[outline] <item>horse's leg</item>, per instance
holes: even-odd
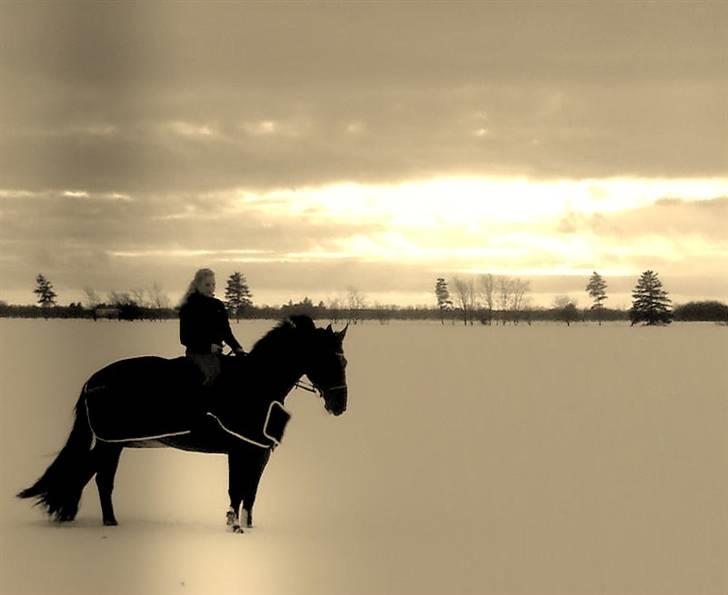
[[[123,447],[119,445],[100,442],[98,442],[94,451],[96,459],[96,483],[98,488],[103,520],[103,524],[107,526],[116,526],[118,523],[115,517],[112,501],[112,493],[114,486],[114,480]]]
[[[261,477],[270,457],[271,450],[267,449],[258,452],[252,457],[246,473],[245,491],[243,497],[243,509],[246,514],[245,524],[249,528],[253,528],[253,510]]]
[[[243,532],[239,522],[239,513],[240,507],[243,497],[243,476],[245,467],[244,463],[245,459],[244,453],[239,449],[231,449],[228,454],[229,485],[228,492],[230,499],[230,507],[226,515],[227,521],[227,525],[231,527],[234,532],[239,533]]]

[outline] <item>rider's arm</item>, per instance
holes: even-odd
[[[221,315],[223,319],[223,340],[233,351],[238,352],[243,351],[242,347],[233,334],[230,326],[228,317],[227,312],[223,306],[222,310]]]

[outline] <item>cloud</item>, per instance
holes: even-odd
[[[175,121],[170,124],[170,128],[173,133],[185,137],[209,137],[216,136],[214,129],[207,125],[192,124],[192,123],[180,121]]]
[[[728,219],[728,197],[718,197],[713,199],[691,200],[672,198],[662,198],[647,206],[608,213],[590,214],[571,212],[562,217],[558,224],[558,230],[563,233],[578,233],[589,230],[597,236],[618,238],[634,241],[640,238],[657,237],[671,238],[676,242],[681,242],[688,238],[702,239],[706,242],[722,244],[728,248],[728,237],[725,230],[725,223]]]
[[[7,49],[0,61],[3,83],[0,150],[4,156],[1,186],[32,189],[81,188],[101,192],[151,192],[198,191],[238,187],[265,188],[346,181],[373,182],[412,180],[423,176],[517,174],[535,177],[702,176],[724,173],[726,126],[723,110],[728,78],[721,62],[725,47],[716,27],[705,26],[728,16],[725,7],[712,3],[686,9],[635,5],[623,10],[593,4],[547,7],[537,3],[440,5],[418,4],[415,12],[398,5],[280,5],[219,3],[212,7],[192,4],[73,4],[3,5],[0,33]]]
[[[170,286],[204,262],[249,268],[269,287],[335,287],[338,278],[355,285],[357,272],[372,285],[390,289],[397,276],[412,289],[416,283],[397,257],[424,279],[433,270],[585,270],[601,261],[619,272],[655,262],[674,269],[698,258],[700,271],[723,271],[725,200],[701,190],[670,193],[686,179],[725,177],[728,77],[724,66],[725,42],[717,24],[728,19],[728,7],[719,3],[613,6],[607,3],[266,3],[66,3],[5,3],[0,6],[2,96],[0,102],[0,212],[4,257],[0,273],[8,284],[23,285],[29,269],[42,268],[71,284],[131,284],[143,276]],[[518,178],[521,190],[506,197],[497,188],[435,187],[438,180],[498,178]],[[657,188],[657,179],[666,187],[640,195],[635,179]],[[530,190],[549,181],[553,192],[542,197]],[[595,181],[590,195],[577,181]],[[555,222],[571,199],[571,212]],[[614,180],[627,179],[622,193]]]
[[[3,261],[1,270],[8,286],[22,286],[29,270],[39,270],[77,284],[135,285],[138,277],[172,286],[200,265],[258,271],[266,292],[276,290],[271,281],[283,270],[309,271],[313,276],[341,265],[348,273],[318,283],[332,292],[345,279],[354,282],[350,271],[398,268],[419,271],[421,282],[433,271],[510,274],[527,277],[548,274],[587,274],[597,267],[605,274],[624,275],[648,268],[679,274],[687,271],[712,275],[724,270],[727,248],[723,230],[727,198],[701,200],[718,182],[664,182],[599,180],[535,184],[517,180],[436,180],[406,186],[324,186],[257,193],[247,190],[195,193],[155,193],[130,195],[79,190],[53,191],[0,191],[3,225],[2,249],[15,259]],[[656,199],[663,186],[692,198]],[[623,195],[628,189],[645,207],[623,209],[631,202]],[[369,274],[361,284],[381,283],[382,275]]]

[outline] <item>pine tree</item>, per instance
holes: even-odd
[[[441,322],[444,325],[445,312],[452,310],[453,304],[450,295],[447,282],[444,278],[438,278],[436,282],[435,291],[438,306],[440,310]]]
[[[595,313],[600,326],[601,325],[602,313],[604,306],[602,302],[607,299],[606,291],[607,284],[599,274],[595,271],[594,271],[585,289],[593,301],[591,308]]]
[[[237,321],[239,321],[241,313],[248,307],[252,305],[252,294],[248,286],[245,276],[239,272],[235,272],[228,277],[225,293],[225,303],[226,307],[231,314],[235,315]]]
[[[630,312],[631,325],[644,321],[647,325],[668,324],[672,321],[673,314],[670,306],[671,302],[657,275],[654,271],[648,270],[641,275],[632,293],[633,302]]]
[[[36,278],[36,287],[33,292],[38,295],[37,303],[46,308],[55,305],[57,294],[53,289],[53,285],[41,274],[38,274]]]

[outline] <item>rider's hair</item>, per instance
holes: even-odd
[[[197,270],[192,281],[191,281],[187,290],[180,302],[180,306],[186,304],[190,296],[194,293],[199,292],[198,288],[202,281],[206,278],[210,276],[214,276],[215,274],[213,270],[208,268],[202,268]]]

